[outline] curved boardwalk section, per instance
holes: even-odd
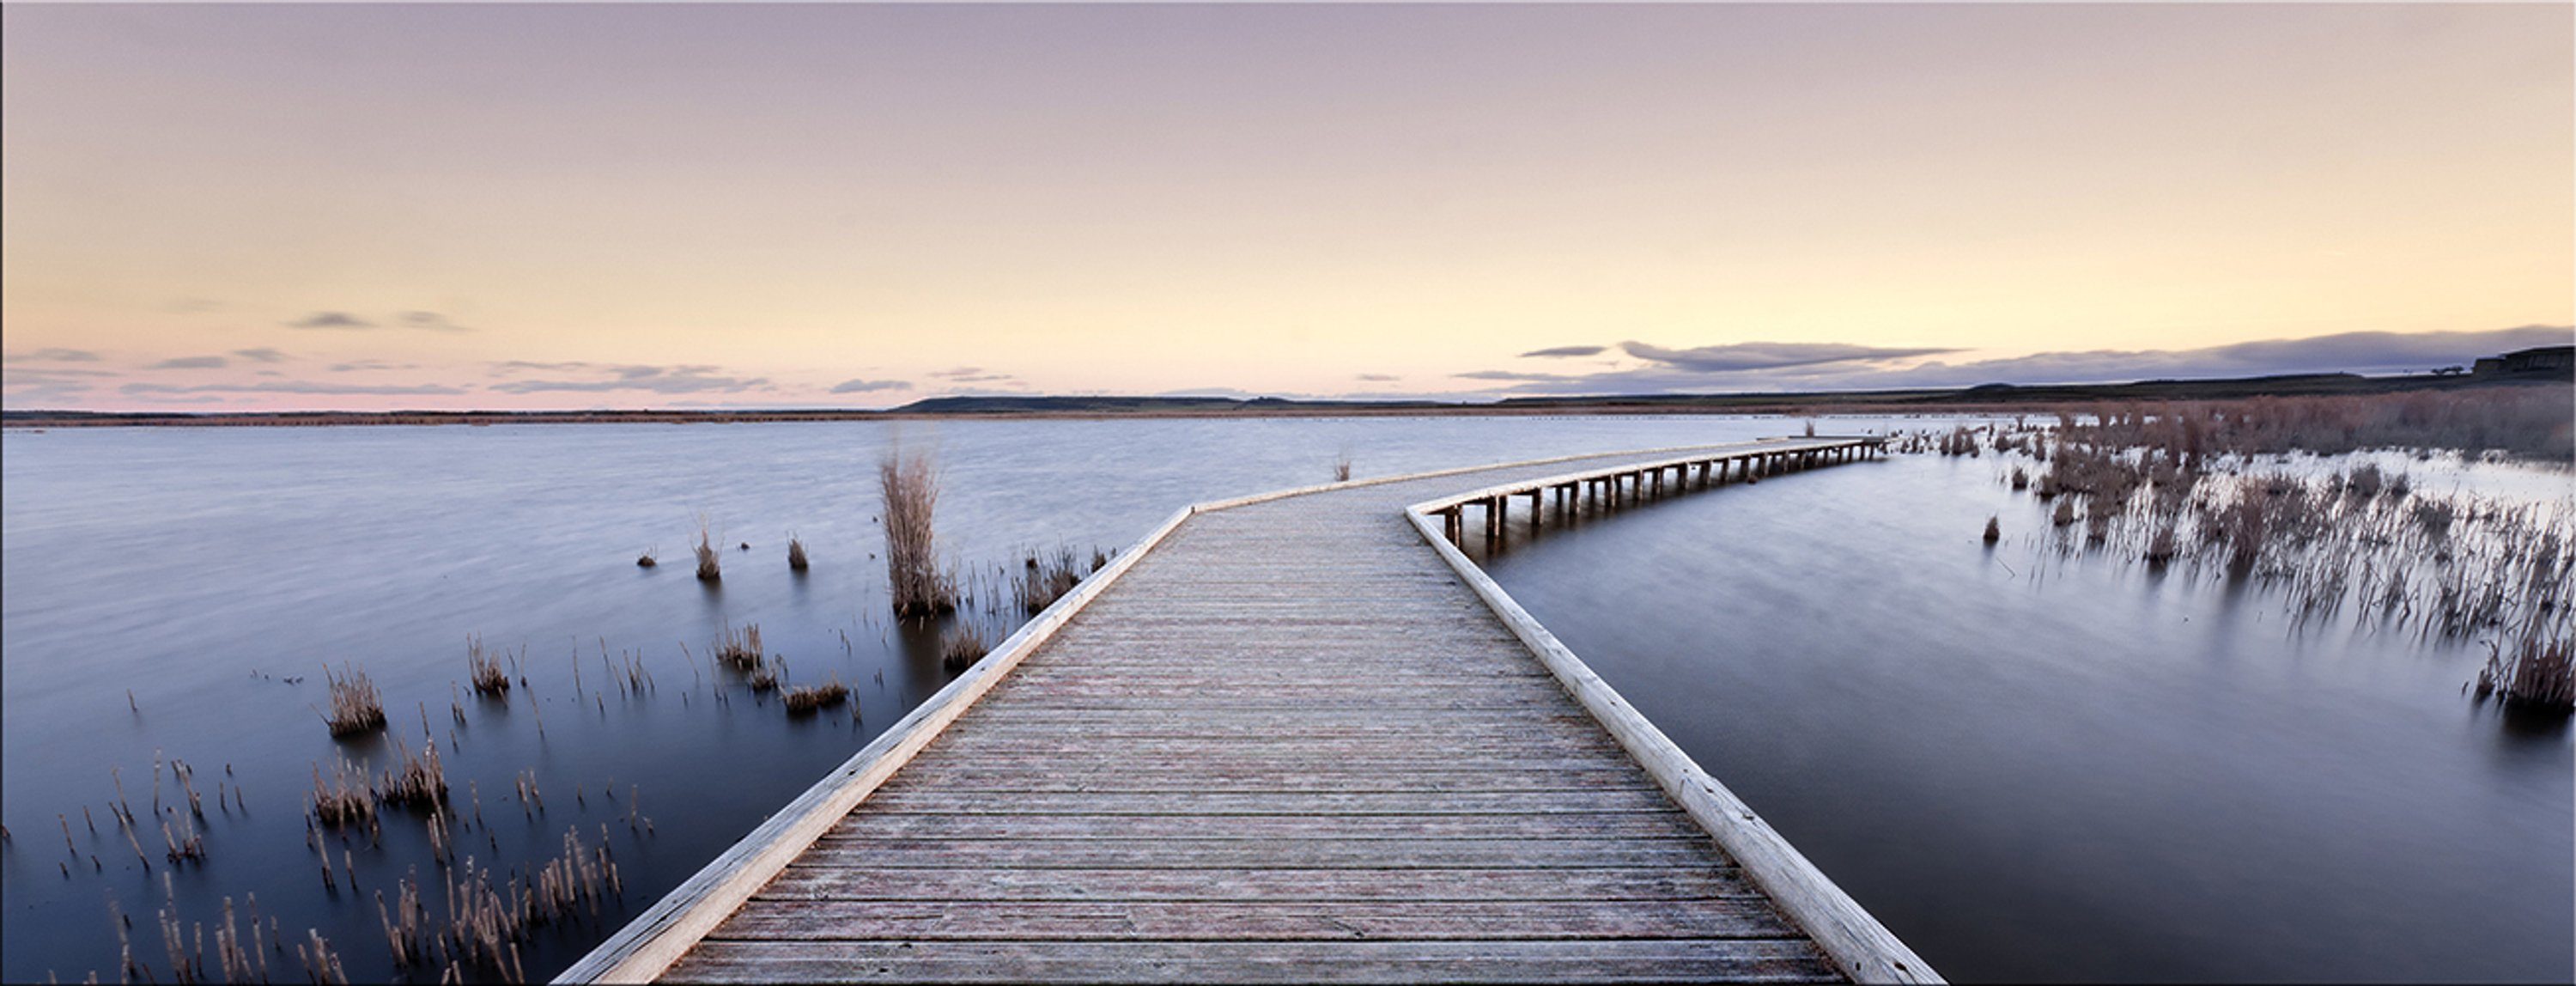
[[[1532,464],[1364,484],[1184,512],[1089,588],[929,704],[956,708],[909,720],[565,976],[568,980],[1045,982],[1050,981],[1808,980],[1883,977],[1808,931],[1763,873],[1748,872],[1642,758],[1426,538],[1406,507],[1439,495],[1673,457],[1669,454]],[[1823,443],[1768,443],[1700,453],[1773,455]]]

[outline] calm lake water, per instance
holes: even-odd
[[[539,931],[521,954],[531,978],[557,972],[945,683],[931,631],[888,620],[873,467],[892,441],[937,455],[942,544],[970,576],[1053,546],[1120,548],[1186,502],[1322,481],[1345,452],[1361,476],[1572,453],[1728,441],[1797,430],[1781,418],[1403,419],[827,424],[58,431],[0,437],[0,723],[1,978],[117,974],[117,909],[134,918],[135,955],[169,979],[155,915],[219,922],[224,899],[329,937],[353,979],[396,977],[374,897],[415,873],[439,917],[443,880],[418,821],[393,811],[379,841],[326,839],[358,878],[326,894],[302,816],[314,769],[347,758],[382,768],[394,742],[435,738],[463,821],[456,850],[505,874],[559,854],[567,829],[614,852],[625,890],[611,905]],[[2478,655],[2365,636],[2289,633],[2263,599],[2111,565],[2053,563],[2039,581],[2012,541],[1989,554],[1974,537],[1986,514],[2016,508],[1984,463],[1924,457],[1845,467],[1672,501],[1532,543],[1493,561],[1496,577],[1679,741],[1942,970],[1958,978],[2558,978],[2569,976],[2571,743],[2564,729],[2517,728],[2459,695]],[[794,683],[849,682],[857,706],[796,721],[707,665],[707,645],[728,627],[757,622]],[[388,738],[334,742],[320,723],[321,667],[346,661],[372,673],[393,722]],[[206,801],[204,863],[166,863],[153,800],[156,758],[186,760]],[[467,634],[526,655],[509,702],[458,701]],[[727,550],[721,586],[698,584],[685,561],[702,514]],[[2566,474],[2487,469],[2470,480],[2522,495],[2564,495]],[[139,820],[147,870],[109,814],[115,771]],[[162,769],[159,818],[189,825],[185,796]],[[621,691],[601,651],[649,671],[650,689]],[[800,577],[782,559],[792,531],[815,559]],[[542,811],[511,796],[523,770],[545,791]],[[303,975],[291,951],[267,957],[277,979]],[[1841,420],[1828,432],[1928,423]],[[996,637],[1015,617],[977,613]]]

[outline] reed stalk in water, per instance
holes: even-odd
[[[937,566],[934,518],[939,489],[936,473],[927,457],[904,455],[898,447],[880,462],[880,483],[884,509],[882,518],[893,607],[900,617],[929,617],[955,611],[956,595],[952,579]]]
[[[335,674],[325,665],[331,709],[324,717],[332,736],[351,736],[384,729],[386,718],[377,689],[363,670],[350,668],[344,664],[343,672]]]

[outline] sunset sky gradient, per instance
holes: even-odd
[[[10,409],[467,408],[886,406],[949,393],[1195,393],[1357,396],[1756,390],[2328,370],[2420,370],[2515,346],[2568,342],[2576,313],[2576,9],[2568,5],[1432,6],[10,6],[6,7],[0,397]]]

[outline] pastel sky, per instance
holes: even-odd
[[[950,393],[1246,393],[1339,396],[1751,390],[2421,368],[2576,335],[2576,8],[2565,5],[780,6],[6,6],[0,235],[0,402],[13,409],[885,406]]]

